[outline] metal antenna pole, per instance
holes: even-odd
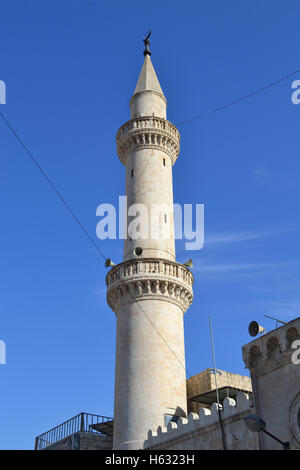
[[[266,317],[275,321],[276,321],[276,329],[278,325],[278,322],[285,325],[288,323],[283,321],[282,321],[276,318],[266,315],[263,315]]]
[[[209,323],[210,329],[211,343],[213,362],[215,379],[215,383],[217,400],[218,412],[220,427],[221,432],[222,436],[223,449],[226,450],[226,441],[225,434],[224,432],[220,406],[219,395],[217,381],[216,368],[215,361],[214,346],[213,342],[212,325],[211,318],[209,315]]]
[[[214,370],[215,379],[215,383],[217,399],[218,409],[220,408],[219,396],[218,389],[216,372],[215,357],[214,350],[213,337],[212,330],[212,326],[211,317],[209,317],[210,332],[211,342],[212,353]]]

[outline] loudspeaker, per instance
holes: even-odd
[[[107,260],[106,258],[105,265],[106,268],[110,267],[115,266],[115,262],[114,264],[113,262],[109,257]]]
[[[261,334],[266,331],[265,328],[260,325],[255,321],[252,321],[249,325],[248,330],[250,335],[253,337],[257,336],[259,333]]]

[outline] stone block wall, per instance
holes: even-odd
[[[260,336],[243,347],[243,356],[246,366],[250,370],[252,382],[255,407],[255,414],[265,421],[267,430],[283,441],[289,441],[291,449],[300,449],[300,363],[294,359],[300,358],[300,349],[293,360],[293,356],[297,351],[293,344],[300,340],[300,318],[296,318],[284,325]],[[282,450],[282,445],[264,433],[259,433],[260,449],[275,450]]]
[[[112,437],[106,435],[95,433],[89,432],[85,432],[81,431],[73,434],[45,448],[45,450],[112,450]]]
[[[187,387],[188,409],[189,412],[194,412],[198,413],[201,407],[208,407],[203,404],[194,402],[190,399],[194,396],[207,392],[211,390],[215,390],[215,382],[214,369],[209,368],[194,376],[189,378],[186,383]],[[218,388],[225,387],[223,386],[234,387],[240,389],[246,392],[252,392],[252,386],[250,377],[240,375],[221,370],[217,370],[217,380]]]
[[[163,450],[161,449],[174,450],[222,450],[223,448],[217,405],[214,403],[210,410],[206,408],[202,408],[198,414],[194,413],[190,413],[188,419],[184,418],[179,418],[178,422],[169,422],[167,428],[159,426],[156,431],[148,431],[148,438],[144,444],[144,449],[148,450],[152,449]],[[244,423],[244,417],[248,414],[253,412],[253,407],[252,402],[247,394],[239,392],[236,401],[230,398],[226,398],[223,403],[223,409],[221,413],[226,442],[227,449],[243,450],[258,450],[258,434],[250,431]]]

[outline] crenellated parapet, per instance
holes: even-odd
[[[144,258],[137,260],[133,259],[122,263],[111,269],[106,278],[107,290],[107,300],[109,305],[113,311],[117,312],[121,306],[134,301],[153,299],[171,302],[177,305],[185,312],[191,304],[193,299],[193,293],[192,289],[193,281],[193,276],[187,267],[178,263],[162,259],[153,258],[153,259]]]
[[[213,403],[210,409],[205,408],[201,408],[199,414],[195,413],[190,413],[188,418],[179,417],[177,423],[170,421],[167,427],[158,426],[155,431],[149,430],[147,439],[144,443],[144,449],[156,449],[181,450],[186,449],[201,450],[222,449],[222,445],[218,409],[217,403]],[[223,425],[225,431],[227,448],[230,449],[253,449],[258,448],[257,434],[248,430],[243,422],[243,418],[249,413],[253,413],[253,408],[252,401],[246,393],[239,392],[235,400],[231,398],[224,398],[221,414]]]
[[[121,162],[125,165],[129,154],[135,151],[146,148],[158,149],[166,153],[171,158],[172,164],[174,164],[179,154],[180,148],[180,134],[176,127],[170,122],[162,118],[151,116],[143,116],[132,119],[124,124],[119,130],[116,136],[117,148],[117,152]]]

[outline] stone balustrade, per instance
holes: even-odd
[[[111,269],[106,278],[107,290],[107,302],[116,313],[120,306],[133,301],[140,300],[153,299],[166,300],[180,306],[184,313],[192,302],[193,296],[192,286],[193,284],[193,276],[187,267],[178,263],[167,260],[152,258],[130,260],[122,263]]]
[[[116,135],[117,149],[118,156],[123,164],[126,165],[126,161],[129,154],[134,151],[145,148],[151,148],[158,149],[165,152],[171,159],[173,164],[174,164],[179,154],[180,148],[180,134],[176,127],[170,122],[164,119],[152,116],[144,116],[142,117],[134,118],[124,124],[119,130]]]

